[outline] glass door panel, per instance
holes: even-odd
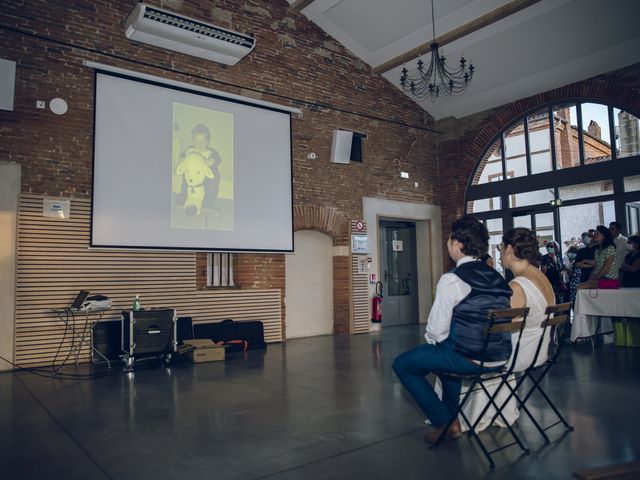
[[[613,200],[607,202],[597,202],[568,206],[564,206],[560,207],[560,224],[562,235],[562,244],[565,245],[573,243],[573,239],[579,240],[582,232],[592,229],[599,225],[604,225],[608,226],[610,222],[614,220]]]
[[[501,264],[500,259],[500,245],[502,241],[503,231],[503,222],[501,218],[495,219],[488,219],[485,223],[489,233],[489,248],[488,252],[494,260],[494,265],[497,271],[504,275],[504,269]]]

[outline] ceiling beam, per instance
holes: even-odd
[[[316,0],[297,0],[290,4],[290,8],[292,9],[296,9],[301,11],[315,1]]]
[[[456,40],[483,28],[541,1],[542,0],[513,0],[513,1],[455,29],[436,38],[436,42],[441,47]],[[418,46],[373,68],[373,72],[379,74],[383,73],[397,67],[426,53],[431,50],[431,41]],[[295,3],[305,3],[300,0]]]

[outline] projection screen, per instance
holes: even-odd
[[[289,111],[229,98],[111,72],[95,70],[93,190],[91,247],[276,252],[293,252],[291,115]]]

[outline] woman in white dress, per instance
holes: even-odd
[[[514,228],[505,233],[500,248],[500,262],[513,273],[514,277],[509,284],[513,292],[510,303],[512,308],[528,306],[530,309],[522,336],[514,372],[522,371],[531,365],[542,334],[541,324],[544,320],[546,306],[555,304],[555,295],[553,289],[546,276],[539,269],[540,254],[535,233],[525,228]],[[465,406],[464,412],[473,423],[489,401],[482,390],[475,391]],[[510,425],[519,417],[519,411],[515,398],[511,398],[508,404],[501,411]],[[550,332],[547,330],[543,344],[536,362],[536,367],[547,361]],[[492,406],[477,427],[477,431],[485,429],[496,411]],[[503,386],[495,403],[501,405],[509,395],[509,389]],[[493,424],[499,426],[506,426],[499,416]],[[466,423],[461,420],[463,430],[467,429]],[[512,340],[514,345],[517,340],[515,335]],[[497,388],[497,380],[492,387]],[[515,379],[510,383],[515,386]],[[467,391],[463,388],[462,395]],[[489,386],[489,392],[494,392]]]

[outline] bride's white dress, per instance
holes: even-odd
[[[520,285],[525,294],[526,304],[530,309],[522,335],[514,372],[520,372],[529,367],[533,360],[542,332],[541,324],[545,318],[545,311],[547,304],[545,297],[532,281],[520,275],[512,280]],[[463,410],[472,425],[490,400],[480,386],[476,386],[473,392],[465,405]],[[510,425],[517,420],[519,413],[516,400],[512,397],[502,410],[503,415]],[[549,347],[550,329],[547,329],[541,350],[536,362],[537,367],[547,360]],[[496,411],[491,405],[488,411],[476,428],[476,432],[487,428]],[[509,389],[504,385],[498,395],[496,401],[497,405],[502,405],[509,395]],[[488,391],[493,394],[501,379],[496,379],[484,383]],[[459,419],[463,431],[468,430],[468,426],[461,415]],[[504,422],[499,416],[493,424],[502,427],[506,427]],[[441,396],[441,385],[438,378],[435,388],[436,392]],[[468,386],[463,383],[461,393],[461,400],[465,396]],[[517,335],[513,335],[512,342],[514,348],[517,341]],[[509,383],[515,387],[515,379],[512,375]],[[509,362],[513,361],[512,357]]]

